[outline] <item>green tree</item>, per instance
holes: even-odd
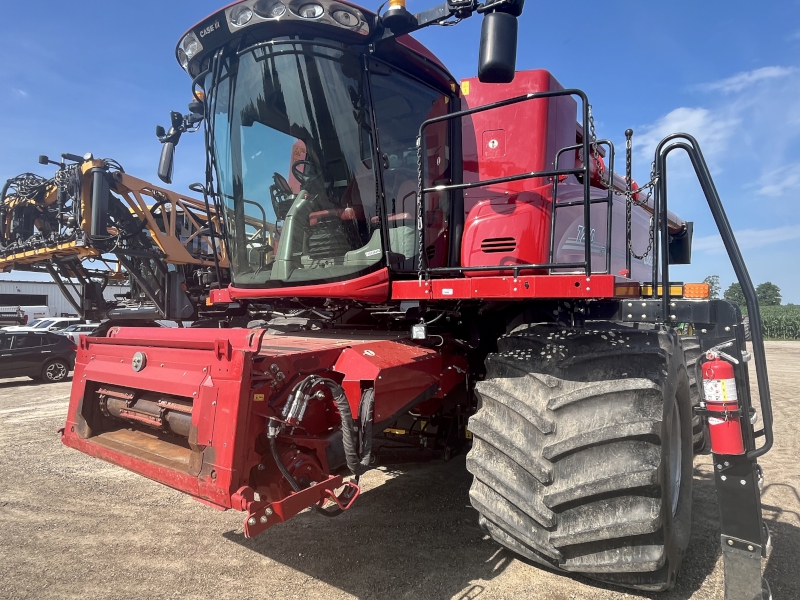
[[[744,306],[746,304],[744,296],[741,287],[739,283],[732,283],[727,289],[724,293],[724,299],[740,306]]]
[[[765,282],[756,286],[756,294],[758,299],[759,305],[770,306],[780,306],[782,301],[780,289],[777,285],[770,282]]]
[[[710,275],[703,280],[703,283],[709,284],[709,297],[712,299],[718,299],[721,288],[720,283],[720,279],[718,275]]]

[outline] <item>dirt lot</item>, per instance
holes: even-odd
[[[0,598],[286,598],[543,599],[554,600],[646,598],[541,570],[514,558],[483,536],[467,497],[470,480],[462,459],[374,471],[363,478],[366,491],[351,512],[331,521],[309,512],[250,541],[242,537],[242,513],[213,511],[170,489],[62,446],[56,431],[64,422],[70,384],[42,385],[23,379],[0,382]],[[800,408],[795,382],[800,372],[800,343],[770,341],[767,345],[776,421],[776,447],[763,461],[767,483],[763,498],[776,549],[764,567],[776,600],[800,597],[800,436],[796,434]],[[723,598],[716,503],[709,456],[695,460],[695,503],[693,538],[676,588],[670,593],[654,596],[665,600]]]

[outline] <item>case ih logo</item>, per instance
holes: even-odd
[[[213,24],[205,28],[199,32],[199,36],[202,38],[209,34],[213,32],[220,27],[220,25],[219,21],[218,21]]]

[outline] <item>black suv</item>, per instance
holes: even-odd
[[[57,382],[65,380],[74,366],[77,346],[67,337],[53,333],[28,331],[12,332],[0,331],[0,378],[27,376],[47,382]]]

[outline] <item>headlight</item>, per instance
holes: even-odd
[[[286,13],[286,5],[279,1],[273,0],[258,0],[253,8],[256,14],[261,18],[274,19],[279,18]]]
[[[188,70],[189,57],[188,57],[182,48],[177,48],[177,56],[180,63],[184,70]]]
[[[191,58],[203,49],[202,45],[193,32],[189,32],[183,39],[180,45],[186,55],[187,60],[191,60]]]
[[[332,13],[333,19],[338,23],[346,27],[351,28],[357,27],[360,23],[360,19],[353,14],[345,10],[337,10]]]
[[[253,10],[246,6],[240,6],[234,8],[230,14],[230,22],[235,27],[242,27],[248,24],[253,17]]]
[[[310,19],[315,19],[321,17],[324,11],[323,7],[321,5],[314,3],[309,3],[301,6],[298,11],[298,15],[303,18]]]

